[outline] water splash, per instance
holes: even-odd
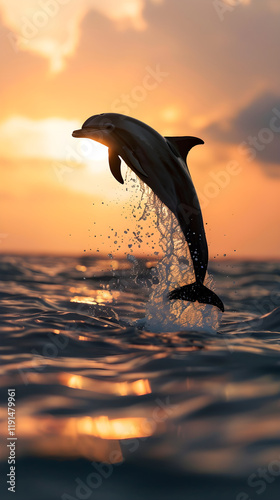
[[[152,285],[149,300],[146,306],[146,315],[142,325],[148,330],[154,332],[166,332],[183,330],[216,333],[222,314],[217,308],[210,305],[177,300],[171,301],[167,298],[168,292],[179,286],[185,285],[194,282],[195,278],[189,249],[177,220],[173,213],[163,204],[148,186],[139,180],[141,202],[144,207],[140,221],[145,220],[151,213],[155,215],[156,227],[160,236],[159,243],[164,256],[154,271],[157,284]],[[207,273],[204,283],[209,289],[214,290],[213,278]]]

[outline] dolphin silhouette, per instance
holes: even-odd
[[[203,285],[208,265],[208,249],[199,202],[186,161],[187,154],[193,146],[205,143],[201,139],[189,136],[185,137],[164,137],[143,122],[124,115],[113,113],[105,113],[90,117],[84,123],[81,129],[73,131],[73,137],[89,138],[106,145],[109,149],[109,164],[111,172],[118,182],[124,183],[121,173],[121,158],[135,173],[139,178],[151,188],[158,197],[175,215],[179,223],[189,247],[196,279],[194,283],[179,287],[170,292],[168,296],[170,300],[176,299],[211,304],[224,311],[223,303],[215,293]]]

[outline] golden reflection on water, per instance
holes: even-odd
[[[119,441],[121,440],[150,437],[157,429],[152,421],[144,417],[109,418],[109,416],[104,415],[98,416],[62,417],[35,415],[21,415],[17,422],[18,450],[19,457],[28,449],[29,454],[31,452],[38,456],[67,457],[85,457],[89,459],[113,463],[123,462],[123,458]],[[0,458],[5,458],[6,449],[0,450]]]
[[[85,336],[79,335],[78,340],[81,341],[90,341],[91,339],[90,338]]]
[[[129,382],[125,381],[121,382],[107,381],[92,379],[91,378],[73,374],[61,373],[63,374],[59,374],[59,379],[60,383],[68,387],[73,388],[86,390],[91,391],[98,393],[115,394],[121,396],[136,395],[140,396],[152,393],[151,387],[148,379],[140,379],[135,381]]]
[[[80,303],[87,304],[93,305],[91,304],[97,304],[97,302],[94,298],[90,297],[81,297],[77,296],[72,298],[71,297],[70,302]]]
[[[125,396],[131,394],[135,394],[140,395],[149,394],[152,392],[151,389],[150,384],[148,379],[141,379],[130,383],[128,382],[124,382],[118,383],[117,389],[119,394],[123,396]]]
[[[86,266],[82,265],[77,265],[76,268],[76,270],[82,272],[86,272],[87,268]]]
[[[70,299],[70,302],[94,305],[97,304],[106,304],[111,303],[116,299],[118,298],[120,294],[119,292],[115,292],[113,293],[107,290],[92,290],[91,292],[91,296],[88,296],[89,292],[89,290],[85,290],[87,291],[87,296],[76,295]],[[71,286],[70,291],[72,293],[82,292],[82,290],[77,289]]]
[[[82,435],[86,435],[96,437],[107,440],[119,440],[126,439],[147,437],[152,435],[156,428],[153,421],[145,417],[133,417],[111,418],[105,415],[97,416],[63,417],[31,415],[26,415],[22,414],[17,425],[17,434],[22,439],[42,436],[40,437],[55,436],[58,438],[61,436],[74,438],[75,439]]]
[[[75,375],[71,375],[69,379],[65,385],[72,388],[77,388],[82,389],[82,383],[83,377]]]
[[[37,456],[47,456],[65,458],[75,458],[84,457],[91,460],[114,463],[122,462],[123,458],[119,440],[125,436],[136,435],[138,428],[143,433],[140,423],[133,422],[129,423],[130,419],[119,419],[110,421],[107,416],[108,422],[106,424],[106,417],[83,417],[57,418],[53,416],[39,416],[21,415],[17,425],[17,436],[20,438],[17,445],[18,456],[21,456],[27,450]],[[6,458],[6,449],[0,450],[0,458]],[[117,422],[126,420],[129,422]],[[143,428],[147,429],[147,425]]]
[[[127,439],[145,437],[152,435],[154,428],[149,420],[141,417],[125,418],[112,419],[110,420],[108,416],[100,416],[96,418],[84,417],[77,420],[77,427],[79,434],[86,434],[105,439]]]

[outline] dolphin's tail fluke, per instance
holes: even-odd
[[[222,302],[218,296],[214,292],[210,290],[199,282],[194,283],[177,288],[170,292],[168,296],[169,300],[184,300],[193,302],[197,301],[201,303],[210,304],[215,306],[219,308],[224,313],[224,306]]]

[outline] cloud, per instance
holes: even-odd
[[[6,91],[1,108],[8,117],[11,111],[35,117],[52,116],[56,115],[87,118],[88,114],[109,110],[116,99],[122,99],[122,94],[130,94],[134,87],[142,84],[146,66],[155,68],[159,63],[163,71],[169,72],[168,79],[153,92],[148,93],[146,99],[133,104],[131,114],[149,122],[156,127],[162,127],[162,108],[176,108],[181,110],[180,116],[163,132],[171,134],[195,134],[206,124],[236,109],[264,89],[277,91],[280,84],[280,70],[276,62],[279,33],[279,16],[272,12],[262,0],[256,0],[245,6],[237,5],[233,12],[229,12],[221,23],[211,1],[204,0],[200,2],[164,1],[158,4],[148,0],[137,2],[131,1],[129,5],[137,5],[139,14],[127,18],[121,10],[119,19],[113,18],[114,10],[101,11],[106,2],[98,2],[97,8],[82,14],[91,2],[69,0],[69,4],[61,5],[58,13],[42,31],[48,41],[46,57],[55,65],[58,57],[58,67],[66,62],[64,70],[48,78],[44,59],[34,52],[31,45],[27,51],[13,52],[6,35],[0,39],[1,47],[0,54],[2,67],[6,67],[1,76],[1,94]],[[5,8],[21,18],[22,6],[27,6],[27,0],[22,0],[18,8],[11,9],[15,1],[5,2]],[[71,41],[70,29],[76,37]],[[113,1],[116,6],[126,4]],[[64,45],[66,39],[73,45]],[[33,15],[25,11],[25,17]]]
[[[267,164],[280,165],[280,96],[270,93],[264,93],[244,107],[232,117],[213,123],[204,129],[208,135],[219,142],[223,142],[235,144],[242,144],[247,151],[250,158],[249,148],[255,151],[255,157]],[[253,151],[251,151],[251,156],[253,159]]]
[[[92,10],[113,21],[120,29],[127,28],[132,28],[136,30],[145,30],[146,22],[143,16],[143,10],[145,6],[146,0],[104,0],[81,0],[77,1],[71,0],[8,0],[0,0],[0,7],[5,25],[11,30],[8,34],[8,38],[15,50],[31,51],[49,59],[52,71],[60,71],[64,67],[66,58],[74,53],[79,41],[79,28],[82,20],[88,12]],[[154,3],[160,3],[160,0],[150,0]]]

